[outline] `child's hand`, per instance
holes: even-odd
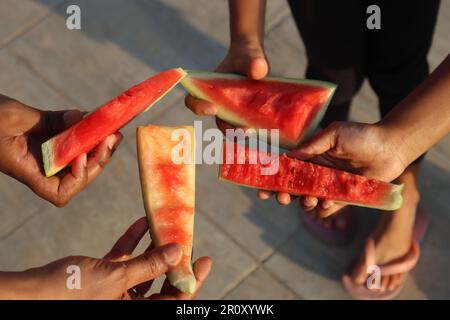
[[[249,78],[257,80],[262,79],[268,74],[269,68],[268,62],[265,56],[263,48],[259,41],[240,40],[232,43],[226,56],[216,69],[217,72],[232,73],[236,73],[248,76]],[[216,115],[217,111],[216,107],[211,103],[195,98],[191,95],[187,95],[185,101],[186,106],[198,115]]]
[[[289,155],[304,160],[308,160],[323,165],[336,168],[389,182],[395,179],[403,172],[407,165],[399,153],[392,135],[386,133],[383,128],[377,125],[343,122],[335,122],[295,150],[291,151]],[[329,217],[345,205],[337,204],[330,200],[323,200],[308,196],[300,198],[300,205],[307,211],[316,210],[321,217]],[[279,203],[285,205],[291,202],[291,195],[284,193],[277,193],[277,199]],[[261,199],[266,199],[270,197],[270,192],[260,190],[258,194]]]
[[[82,119],[83,112],[76,110],[70,110],[53,112],[37,110],[12,99],[0,95],[0,171],[18,180],[26,185],[39,196],[59,207],[66,204],[100,174],[122,139],[122,135],[118,132],[108,137],[95,148],[89,155],[83,154],[77,157],[72,163],[71,168],[67,168],[54,176],[47,178],[43,170],[41,150],[41,144],[58,133],[64,130]]]
[[[67,257],[53,262],[45,266],[28,270],[23,272],[0,273],[0,298],[33,299],[147,299],[144,295],[150,288],[154,279],[164,274],[172,267],[178,264],[182,256],[182,249],[179,245],[171,244],[156,249],[148,248],[143,254],[131,259],[134,250],[148,229],[147,219],[143,217],[134,223],[116,243],[108,254],[102,259],[78,256]],[[149,299],[191,299],[198,292],[209,273],[212,263],[209,258],[204,257],[197,260],[194,265],[194,273],[197,279],[197,292],[193,295],[183,294],[166,283],[160,293],[153,295]],[[68,272],[69,265],[79,270]]]

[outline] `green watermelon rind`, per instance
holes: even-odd
[[[191,265],[190,268],[192,274],[188,276],[181,278],[179,278],[176,274],[171,271],[168,271],[167,276],[169,281],[172,286],[176,288],[182,292],[191,294],[195,292],[196,290],[197,285],[197,281],[194,275],[193,270]]]
[[[58,167],[54,164],[53,139],[50,139],[41,145],[41,149],[44,167],[44,171],[47,178],[55,174],[60,171],[63,167]]]
[[[329,199],[337,203],[362,207],[375,209],[387,211],[392,211],[397,210],[401,208],[403,204],[403,198],[402,193],[404,189],[404,184],[400,184],[400,185],[389,183],[391,187],[391,191],[388,196],[385,200],[383,204],[379,205],[371,205],[360,203],[352,202],[340,201]],[[260,188],[232,181],[222,177],[222,164],[219,167],[219,173],[218,175],[219,181],[224,181],[232,184],[249,188],[258,189]],[[274,191],[273,189],[268,191]],[[299,193],[298,196],[302,196]]]
[[[55,161],[54,146],[53,141],[54,143],[55,136],[45,142],[41,146],[42,156],[45,174],[47,178],[48,177],[52,176],[57,173],[64,168],[68,164],[61,166],[55,166],[54,161]],[[180,78],[163,94],[157,99],[148,106],[140,113],[135,115],[135,117],[144,112],[146,112],[154,105],[158,102],[164,97],[179,83],[187,76],[187,72],[181,68],[175,68],[172,70],[176,70],[180,74]],[[89,113],[89,114],[99,110],[97,109]]]
[[[178,67],[173,69],[179,72],[181,76],[179,80],[172,85],[166,92],[157,99],[145,109],[141,112],[147,112],[151,107],[157,103],[163,98],[179,83],[187,76],[187,71],[182,68]]]
[[[328,88],[330,92],[328,100],[326,101],[300,139],[300,140],[293,143],[290,141],[280,141],[280,146],[289,149],[296,147],[302,141],[303,141],[312,135],[319,125],[331,101],[337,86],[336,84],[329,82],[317,80],[303,79],[276,77],[270,77],[270,76],[263,79],[270,81],[276,81],[288,83],[303,84]],[[212,99],[196,86],[191,80],[191,78],[200,79],[246,79],[246,77],[238,74],[213,72],[197,71],[187,70],[187,76],[181,81],[181,85],[193,96],[199,99],[210,101]],[[217,116],[221,119],[235,126],[249,126],[249,124],[244,121],[237,122],[236,119],[240,119],[240,117],[228,111],[224,107],[220,107]]]

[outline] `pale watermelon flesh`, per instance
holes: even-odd
[[[237,144],[229,143],[224,144],[223,163],[220,168],[219,179],[241,185],[265,190],[288,193],[301,196],[306,195],[324,199],[328,199],[343,203],[386,210],[398,210],[402,205],[403,200],[402,195],[403,185],[397,185],[338,170],[291,158],[285,155],[273,157],[269,163],[261,164],[261,157],[269,154]],[[276,161],[278,161],[278,169],[274,175],[263,175],[261,169],[272,165],[276,168]],[[234,159],[226,164],[226,153],[231,153],[228,159]],[[250,159],[256,159],[259,161],[250,163]],[[241,161],[238,164],[238,156]]]
[[[148,218],[152,240],[156,247],[171,243],[177,243],[183,247],[183,256],[181,262],[167,274],[169,282],[181,291],[189,293],[194,293],[196,286],[196,279],[193,273],[191,262],[194,226],[195,188],[195,140],[193,127],[162,127],[150,125],[145,127],[138,127],[137,132],[137,147],[140,177],[145,210]],[[177,164],[172,159],[171,155],[173,148],[182,141],[184,149],[190,152],[191,162]],[[190,139],[190,144],[185,140],[171,141],[172,133],[178,129],[184,129]]]
[[[42,144],[42,150],[44,167],[46,176],[52,176],[69,164],[75,158],[80,154],[88,152],[108,136],[112,134],[124,126],[135,117],[155,103],[169,91],[180,81],[185,77],[186,73],[182,68],[172,69],[159,73],[139,84],[134,86],[88,115],[78,123]]]
[[[336,88],[335,84],[321,81],[301,79],[280,78],[268,77],[263,80],[255,81],[239,75],[219,73],[188,71],[188,75],[180,82],[192,96],[214,103],[218,109],[218,117],[233,125],[259,129],[280,129],[280,146],[290,149],[298,145],[300,141],[314,132],[323,116]]]

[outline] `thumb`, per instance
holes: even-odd
[[[40,120],[37,126],[33,128],[32,132],[36,134],[40,134],[44,135],[53,136],[57,134],[78,122],[82,119],[85,113],[79,110],[63,110],[59,111],[40,111]]]
[[[131,288],[137,285],[156,278],[164,274],[172,267],[177,265],[180,261],[183,254],[181,246],[177,244],[169,244],[153,250],[144,252],[143,254],[135,258],[125,262],[123,262],[127,267],[126,269],[128,282],[127,285],[127,289]]]
[[[261,46],[257,45],[258,46],[246,47],[241,49],[239,53],[230,55],[217,67],[216,71],[221,72],[236,72],[240,74],[243,74],[254,80],[258,80],[262,79],[268,75],[269,69],[269,65],[266,58],[263,50]]]
[[[332,127],[327,127],[326,129],[320,132],[315,136],[310,139],[304,143],[298,148],[290,152],[288,156],[294,157],[301,160],[307,160],[320,155],[326,152],[335,147],[337,139],[337,131]]]
[[[269,69],[268,63],[266,59],[263,54],[262,54],[250,58],[250,60],[247,66],[247,70],[246,73],[248,77],[255,80],[259,80],[262,79],[267,76]]]

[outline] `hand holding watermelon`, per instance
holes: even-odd
[[[2,125],[0,129],[0,151],[2,155],[0,163],[0,171],[18,180],[26,185],[39,196],[59,207],[63,206],[99,175],[122,139],[122,135],[118,132],[109,136],[92,151],[89,156],[84,153],[75,158],[70,168],[63,171],[59,174],[50,178],[46,178],[42,165],[41,146],[42,142],[62,131],[81,120],[85,114],[79,110],[51,111],[43,111],[30,107],[12,99],[0,95],[0,121]]]
[[[387,135],[383,128],[377,125],[343,122],[335,122],[295,150],[290,152],[290,156],[303,160],[308,160],[325,166],[332,167],[389,182],[398,177],[403,171],[407,165],[395,145],[393,137]],[[300,198],[300,203],[305,211],[316,210],[320,217],[328,217],[341,209],[344,205],[335,203],[330,200],[323,200],[309,196]],[[289,204],[292,196],[286,193],[278,193],[277,198],[280,204]],[[267,199],[271,195],[266,191],[260,191],[258,196],[262,199]]]
[[[0,290],[0,299],[8,298],[25,299],[120,299],[128,300],[157,299],[173,300],[178,299],[191,299],[195,297],[208,275],[211,268],[211,260],[207,257],[199,258],[194,265],[194,272],[197,282],[197,291],[193,294],[186,294],[174,289],[166,282],[159,293],[152,295],[148,298],[144,296],[152,285],[154,279],[162,275],[179,262],[182,256],[181,246],[171,244],[155,249],[150,247],[141,255],[131,258],[133,252],[148,229],[146,218],[141,218],[134,223],[118,240],[108,254],[102,259],[80,256],[72,256],[63,258],[41,267],[30,269],[22,272],[0,273],[0,282],[6,283],[5,290]],[[78,267],[77,271],[68,272],[68,266]],[[28,285],[24,291],[24,284]]]
[[[267,76],[269,69],[269,65],[264,52],[262,44],[258,41],[243,40],[237,40],[231,43],[229,50],[223,61],[218,66],[215,71],[217,72],[243,74],[247,76],[251,79],[258,80],[262,79]],[[217,109],[212,103],[196,98],[191,95],[187,95],[185,101],[186,106],[198,115],[207,116],[216,115]],[[221,130],[224,126],[225,122],[217,118],[218,125]]]

